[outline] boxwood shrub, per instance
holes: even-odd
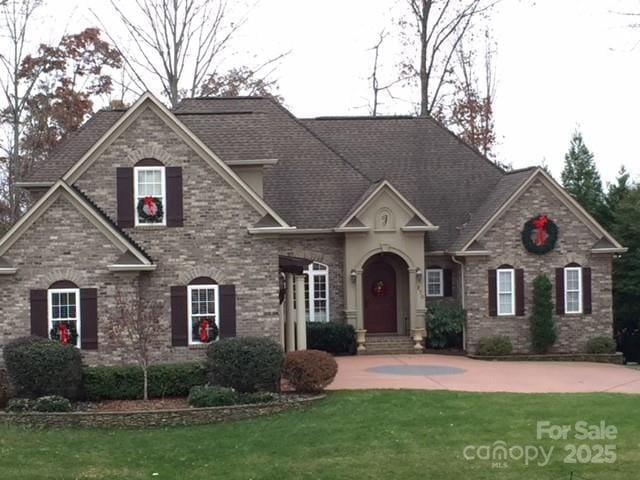
[[[209,345],[207,352],[207,365],[209,380],[212,385],[218,385],[232,388],[239,392],[246,393],[261,391],[278,391],[282,367],[284,360],[284,354],[280,345],[272,339],[264,337],[237,337],[220,340]]]
[[[33,411],[40,412],[69,412],[73,409],[69,400],[59,396],[53,395],[51,396],[46,396],[38,398],[33,404]]]
[[[509,338],[505,336],[491,336],[489,337],[482,337],[479,341],[476,354],[482,356],[503,356],[511,354],[513,349],[512,344]]]
[[[79,350],[71,345],[63,345],[59,342],[37,337],[21,337],[6,344],[3,352],[5,364],[10,379],[18,397],[36,398],[49,395],[58,395],[73,400],[79,397],[82,380],[82,362]]]
[[[338,368],[336,360],[328,353],[316,350],[307,350],[303,351],[296,351],[287,353],[283,372],[283,376],[297,392],[306,393],[314,393],[323,391],[326,386],[333,381],[337,373]]]
[[[236,391],[231,388],[216,386],[194,386],[189,393],[188,401],[191,406],[199,408],[234,405],[238,402],[238,395]]]
[[[143,374],[141,368],[136,365],[128,365],[124,366],[102,366],[85,368],[83,374],[83,387],[86,398],[91,401],[139,399],[143,397]],[[193,386],[207,384],[205,364],[197,362],[186,362],[171,364],[158,364],[149,366],[149,397],[154,398],[187,396]]]
[[[589,340],[586,345],[586,349],[587,353],[592,354],[610,354],[616,352],[616,342],[612,338],[604,336],[596,337]]]
[[[324,351],[336,355],[355,355],[357,350],[356,347],[356,334],[353,325],[331,322],[307,322],[307,345],[309,349]]]

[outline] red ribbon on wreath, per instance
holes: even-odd
[[[143,198],[144,204],[145,213],[151,217],[155,216],[158,210],[158,208],[154,199],[152,196],[147,196]]]
[[[209,341],[209,328],[210,324],[208,320],[202,320],[199,325],[199,338],[201,342],[205,343]]]
[[[59,340],[61,344],[65,345],[69,343],[70,337],[70,333],[68,325],[65,323],[59,323],[58,326],[58,330]]]
[[[546,230],[547,225],[550,221],[546,215],[541,215],[532,221],[532,225],[536,230],[536,235],[534,239],[535,246],[544,246],[549,236],[548,232]]]
[[[384,281],[380,280],[374,283],[372,288],[374,295],[379,296],[380,296],[384,295],[385,291],[385,286]]]

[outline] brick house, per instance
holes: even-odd
[[[611,259],[625,249],[576,203],[553,179],[538,167],[505,172],[431,119],[403,117],[298,119],[272,99],[252,97],[186,99],[172,112],[147,93],[128,109],[97,112],[79,131],[69,136],[22,186],[30,192],[34,205],[0,241],[1,343],[29,334],[68,338],[80,347],[88,364],[128,362],[122,341],[107,334],[117,292],[132,293],[147,301],[161,301],[165,314],[159,321],[155,353],[160,361],[178,361],[202,357],[203,345],[215,338],[238,335],[268,336],[281,341],[288,350],[305,348],[305,321],[349,322],[357,329],[359,350],[371,350],[386,340],[398,347],[419,349],[425,334],[424,313],[428,302],[455,301],[468,311],[464,346],[472,352],[481,336],[508,334],[518,352],[528,352],[531,284],[536,275],[545,272],[554,280],[559,337],[555,351],[580,352],[590,337],[612,334]]]

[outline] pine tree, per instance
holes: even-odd
[[[604,196],[601,178],[596,166],[593,155],[589,150],[585,144],[582,135],[579,131],[575,131],[570,142],[570,148],[565,157],[565,161],[564,168],[562,172],[562,182],[565,189],[576,198],[576,199],[587,211],[599,221],[603,220],[605,207],[604,206]]]
[[[533,286],[533,303],[532,314],[530,322],[532,348],[535,353],[545,354],[555,342],[557,338],[555,323],[553,315],[553,305],[551,296],[552,290],[552,286],[551,282],[546,274],[541,274],[534,279]]]
[[[623,165],[619,171],[614,184],[610,184],[604,201],[605,207],[603,222],[603,224],[608,230],[612,230],[614,226],[614,220],[618,207],[622,201],[630,191],[632,187],[630,176],[625,167]]]

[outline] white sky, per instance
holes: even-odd
[[[577,126],[581,129],[588,147],[593,151],[604,181],[612,181],[622,163],[630,170],[636,180],[640,180],[640,154],[637,147],[637,117],[640,110],[640,45],[640,31],[625,27],[630,20],[613,12],[640,8],[640,2],[632,0],[504,0],[492,19],[493,33],[498,43],[495,117],[499,144],[497,150],[499,159],[517,168],[547,162],[555,176],[559,177],[571,134]],[[256,64],[256,58],[268,58],[286,50],[292,51],[282,62],[276,75],[288,108],[299,117],[367,114],[368,78],[372,64],[371,48],[383,26],[394,29],[392,22],[397,15],[400,0],[261,0],[235,42],[233,55],[227,57],[228,64]],[[39,28],[43,41],[54,41],[63,29],[72,34],[96,23],[87,9],[90,3],[108,26],[112,17],[106,0],[81,1],[48,0],[45,11],[47,28]],[[383,113],[409,113],[409,105],[400,102],[383,106]],[[386,68],[396,61],[388,58]]]

